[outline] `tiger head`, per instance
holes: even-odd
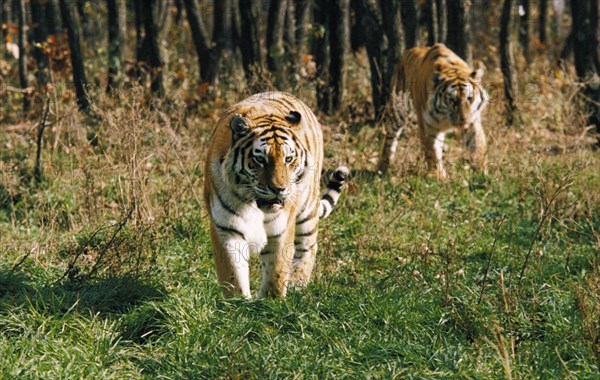
[[[469,72],[456,68],[445,69],[441,67],[437,67],[433,75],[433,82],[435,94],[433,98],[435,110],[446,115],[448,121],[454,126],[467,129],[476,118],[479,112],[484,108],[486,101],[486,94],[480,83],[483,75],[483,67],[482,63],[478,61],[475,69]]]
[[[254,199],[260,208],[267,211],[275,211],[281,209],[287,200],[294,192],[303,176],[307,164],[306,151],[293,131],[298,127],[301,120],[301,114],[293,110],[286,117],[282,118],[271,115],[267,117],[249,118],[236,113],[232,118],[230,124],[233,140],[233,145],[231,151],[231,163],[234,182],[246,189],[250,199]]]

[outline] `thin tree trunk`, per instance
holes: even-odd
[[[438,29],[437,27],[438,32],[437,41],[442,42],[446,41],[447,37],[447,7],[446,0],[436,0],[436,9],[437,13]]]
[[[296,45],[296,58],[297,62],[300,62],[305,51],[306,39],[310,17],[311,12],[310,11],[312,4],[312,0],[295,0],[295,9],[296,31],[295,37]]]
[[[192,35],[197,54],[200,67],[200,79],[202,83],[207,83],[212,86],[216,83],[220,62],[220,58],[217,50],[213,47],[207,31],[197,6],[196,0],[184,0],[187,17],[192,31]]]
[[[342,99],[346,89],[346,85],[347,59],[349,47],[349,0],[340,0],[335,2],[335,7],[333,4],[329,6],[329,43],[330,45],[329,86],[331,90],[331,111],[336,111],[340,109],[342,103]]]
[[[522,13],[520,13],[519,24],[519,41],[523,55],[527,63],[531,62],[530,61],[529,46],[529,37],[530,5],[529,0],[521,0]]]
[[[268,13],[267,32],[266,40],[267,46],[267,67],[269,70],[275,77],[276,86],[280,88],[282,84],[282,71],[284,60],[285,51],[283,47],[283,40],[285,19],[287,0],[271,0]]]
[[[371,89],[372,99],[375,110],[375,115],[377,119],[381,118],[383,114],[388,100],[389,92],[389,81],[385,81],[386,66],[387,62],[384,51],[387,40],[383,30],[381,27],[382,23],[375,6],[370,0],[354,0],[352,4],[354,12],[357,17],[361,32],[365,39],[365,43],[369,62],[371,78]]]
[[[142,2],[138,0],[133,2],[134,6],[135,19],[136,41],[136,57],[138,64],[145,61],[145,55],[143,46],[144,44],[144,19],[146,16],[146,12],[144,9]],[[141,73],[139,66],[137,70],[137,76],[140,77]]]
[[[574,41],[575,39],[574,28],[572,27],[565,41],[560,53],[559,58],[562,62],[566,61],[572,56],[573,52]]]
[[[589,124],[594,124],[598,133],[600,133],[600,60],[598,49],[598,4],[597,0],[571,0],[571,6],[573,21],[573,32],[574,36],[573,45],[576,73],[580,80],[585,83],[582,93],[585,97],[586,107],[590,115],[589,120]],[[600,138],[598,142],[600,145]]]
[[[503,74],[507,121],[508,125],[513,125],[517,110],[515,88],[516,90],[516,83],[514,69],[514,61],[510,36],[511,22],[512,0],[504,0],[500,23],[500,55],[501,69]]]
[[[4,29],[2,28],[2,24],[3,26],[5,22],[4,1],[5,0],[0,0],[0,54],[3,50],[4,51],[5,46],[5,42]]]
[[[63,22],[61,17],[60,10],[59,0],[48,0],[46,4],[46,12],[48,19],[48,33],[55,36],[62,35],[63,31]]]
[[[547,28],[548,0],[540,0],[539,21],[539,39],[542,44],[546,44],[547,40]]]
[[[439,31],[438,32],[439,24],[437,19],[438,15],[437,8],[437,4],[436,0],[426,0],[423,10],[425,14],[428,36],[427,42],[428,46],[432,46],[438,41]]]
[[[330,31],[328,27],[329,23],[329,15],[327,4],[327,0],[315,0],[314,15],[314,25],[319,32],[315,33],[312,38],[312,44],[311,48],[314,58],[316,66],[316,75],[317,81],[316,88],[317,106],[319,110],[325,113],[329,113],[331,102],[329,87],[330,79],[329,67],[330,58],[329,43],[328,43]]]
[[[44,51],[44,44],[47,40],[48,36],[48,29],[47,24],[51,21],[47,16],[47,8],[42,0],[31,0],[31,14],[33,26],[33,36],[34,46],[33,55],[37,63],[37,70],[36,77],[38,82],[38,86],[44,88],[49,81],[49,60]]]
[[[395,68],[400,59],[403,43],[403,35],[399,3],[385,0],[379,0],[382,18],[383,31],[387,39],[386,61],[382,68],[383,72],[383,83],[387,84],[391,83],[391,79]],[[390,90],[389,85],[384,85],[382,89],[382,96],[385,104],[389,100]]]
[[[174,21],[175,25],[179,25],[181,21],[183,12],[183,4],[182,0],[174,0],[174,4],[176,11],[174,17]]]
[[[232,30],[231,18],[229,17],[232,11],[232,6],[230,0],[214,1],[214,23],[213,40],[217,54],[220,58],[226,51],[230,56],[232,48],[232,42],[231,38]]]
[[[108,0],[107,4],[108,8],[108,40],[109,38],[108,58],[109,62],[107,90],[115,89],[120,86],[123,65],[125,61],[126,22],[126,0]]]
[[[144,5],[147,10],[144,26],[145,32],[145,37],[148,42],[146,45],[148,49],[147,63],[150,65],[152,81],[151,84],[151,90],[159,96],[162,97],[165,93],[164,73],[163,60],[160,45],[159,32],[153,9],[155,2],[161,0],[145,0]]]
[[[241,25],[241,37],[239,46],[242,54],[242,60],[246,79],[253,82],[259,74],[262,68],[261,59],[259,32],[258,28],[259,24],[260,0],[239,0],[240,17]]]
[[[418,9],[417,4],[415,0],[400,0],[401,7],[402,25],[404,29],[404,40],[405,44],[404,49],[409,49],[418,45],[419,37],[419,26]]]
[[[472,56],[470,42],[469,5],[466,0],[447,0],[447,32],[446,45],[459,56],[469,63],[472,61]]]
[[[82,52],[80,42],[80,29],[78,20],[76,14],[73,9],[73,3],[68,0],[60,0],[61,15],[63,20],[66,25],[69,43],[73,78],[77,101],[80,110],[85,111],[89,110],[90,104],[86,89],[88,84],[85,73],[83,53]]]
[[[296,33],[295,3],[291,0],[288,0],[286,11],[284,29],[284,41],[285,59],[289,66],[287,79],[295,82],[299,60],[295,60],[297,56],[296,51],[297,47],[296,38]]]
[[[161,48],[162,36],[167,28],[169,19],[170,1],[166,0],[135,0],[136,22],[136,30],[137,36],[136,45],[138,65],[143,64],[147,65],[151,80],[151,90],[160,97],[164,96],[166,89],[166,82],[165,69],[166,65],[165,56]]]
[[[26,25],[25,0],[18,0],[18,37],[19,57],[18,61],[20,85],[21,89],[25,90],[28,88],[27,69],[27,58],[26,43],[27,39],[26,34]],[[22,95],[23,97],[23,111],[28,112],[30,105],[29,95],[24,91]]]

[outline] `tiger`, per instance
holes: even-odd
[[[445,134],[454,128],[462,135],[464,143],[469,150],[472,167],[487,173],[487,140],[482,126],[481,115],[487,104],[488,96],[481,83],[484,71],[482,63],[478,61],[473,69],[462,59],[443,44],[439,43],[431,47],[415,47],[406,51],[394,71],[391,82],[392,96],[409,94],[416,115],[420,139],[429,173],[440,178],[446,178],[447,174],[442,161]],[[378,170],[385,174],[395,153],[396,144],[401,131],[397,123],[387,123],[386,128],[386,137],[378,165]]]
[[[319,220],[328,217],[336,205],[349,174],[348,167],[340,166],[331,174],[322,198],[320,198],[320,185],[324,154],[322,131],[319,121],[307,105],[293,95],[282,92],[265,92],[253,95],[230,107],[217,122],[211,136],[206,157],[204,175],[204,201],[208,211],[213,254],[218,280],[223,286],[226,296],[239,294],[251,298],[248,261],[250,253],[260,253],[262,282],[257,297],[285,297],[289,286],[307,286],[315,263]]]

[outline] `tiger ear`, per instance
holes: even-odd
[[[474,69],[470,75],[470,77],[474,80],[478,82],[482,79],[484,73],[484,69],[485,67],[481,61],[477,60],[474,65]]]
[[[248,133],[249,129],[249,122],[247,118],[245,118],[239,114],[234,114],[234,115],[230,123],[230,127],[232,131],[233,135],[233,139],[236,140],[242,137]]]
[[[288,121],[293,124],[297,124],[299,123],[301,119],[301,115],[299,112],[295,111],[290,111],[290,113],[284,118]]]

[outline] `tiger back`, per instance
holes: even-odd
[[[481,122],[481,113],[487,104],[487,95],[481,84],[483,69],[481,63],[474,69],[443,44],[437,44],[432,47],[418,47],[407,50],[401,59],[393,75],[391,85],[393,93],[406,93],[410,95],[419,126],[419,134],[429,171],[443,178],[446,174],[442,160],[444,141],[447,132],[453,129],[463,136],[463,140],[470,153],[471,164],[474,168],[486,171],[487,140]],[[389,122],[386,126],[386,137],[378,168],[385,173],[394,155],[396,143],[399,136],[399,125]]]
[[[229,108],[219,120],[213,132],[206,156],[204,198],[211,222],[211,238],[218,280],[226,287],[226,293],[240,293],[250,298],[249,270],[248,261],[250,253],[260,253],[262,281],[258,296],[285,296],[288,284],[305,285],[310,279],[316,256],[319,218],[327,217],[337,202],[348,173],[348,168],[340,167],[331,175],[324,197],[320,199],[320,179],[323,160],[323,144],[321,128],[316,116],[304,103],[290,94],[279,92],[267,92],[253,95]]]

